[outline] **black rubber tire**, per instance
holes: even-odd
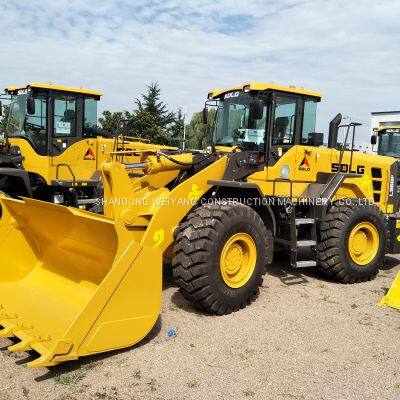
[[[344,283],[356,283],[371,280],[378,274],[379,269],[383,262],[387,246],[388,234],[388,227],[384,215],[376,205],[346,202],[346,203],[337,202],[329,207],[325,221],[321,223],[319,235],[320,239],[318,245],[318,267],[326,276],[334,280]],[[353,227],[357,224],[364,221],[370,222],[377,228],[380,240],[378,251],[375,257],[369,264],[361,266],[355,263],[350,256],[348,249],[348,238]]]
[[[266,247],[271,234],[266,228],[260,216],[251,208],[239,203],[229,202],[220,204],[204,205],[200,206],[187,216],[180,226],[179,231],[175,240],[174,255],[172,262],[174,279],[184,296],[199,309],[220,315],[228,314],[243,308],[256,299],[259,293],[259,287],[262,283],[262,276],[265,271],[266,259]],[[221,275],[219,264],[219,260],[222,249],[228,238],[239,232],[244,232],[250,235],[255,242],[257,253],[257,259],[254,271],[249,280],[241,288],[231,288],[224,281]]]

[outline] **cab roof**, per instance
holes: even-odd
[[[9,93],[30,88],[46,89],[66,92],[86,94],[96,96],[100,96],[104,93],[100,91],[91,90],[80,88],[59,85],[51,83],[32,82],[25,85],[19,86],[9,86],[5,88],[5,91]]]
[[[375,127],[374,126],[373,131],[378,132],[394,129],[400,129],[400,124],[394,124],[392,125],[388,125]]]
[[[225,94],[234,91],[243,91],[247,92],[252,91],[257,91],[274,90],[283,92],[299,94],[318,98],[320,99],[323,95],[319,92],[303,89],[305,88],[297,88],[294,86],[283,86],[272,83],[253,82],[249,82],[242,85],[235,86],[223,89],[216,89],[208,93],[208,99],[215,99],[219,98]]]

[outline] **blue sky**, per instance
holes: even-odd
[[[3,56],[0,66],[0,85],[19,84],[31,81],[42,81],[104,90],[100,109],[133,109],[135,99],[150,81],[159,81],[164,99],[172,110],[187,104],[189,113],[201,110],[205,97],[210,89],[235,85],[249,81],[261,81],[300,86],[323,92],[325,96],[319,108],[318,129],[327,132],[329,120],[338,112],[367,124],[362,129],[363,140],[368,141],[370,112],[375,111],[400,109],[400,1],[377,1],[363,0],[351,1],[291,0],[275,1],[195,0],[140,1],[108,0],[6,1],[0,0],[2,27],[1,47]]]

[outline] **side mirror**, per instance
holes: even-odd
[[[250,118],[253,120],[259,120],[263,118],[264,106],[264,101],[260,99],[259,99],[252,101],[250,104]]]
[[[202,113],[202,122],[205,126],[208,122],[208,111],[207,107],[204,107]]]
[[[30,95],[27,99],[27,113],[30,115],[34,115],[35,113],[35,99],[31,96]]]
[[[318,147],[323,145],[324,135],[323,133],[319,132],[310,132],[308,138],[308,144],[312,146]]]
[[[372,146],[376,145],[377,143],[377,135],[375,134],[373,134],[370,139],[370,142]]]
[[[4,116],[3,115],[3,108],[1,100],[0,102],[0,117]]]

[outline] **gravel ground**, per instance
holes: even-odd
[[[145,399],[348,399],[400,399],[399,343],[400,337],[400,312],[387,308],[378,308],[376,304],[390,285],[399,269],[399,259],[387,257],[385,267],[374,281],[355,285],[343,285],[326,281],[313,270],[297,271],[276,263],[265,277],[260,296],[255,303],[241,311],[224,317],[208,316],[193,309],[173,286],[168,271],[164,283],[162,317],[148,339],[136,347],[117,352],[85,358],[49,369],[27,369],[23,363],[32,358],[26,353],[11,353],[6,350],[10,340],[0,339],[2,373],[0,379],[0,399],[96,400]],[[168,337],[168,329],[176,329],[176,336]]]

